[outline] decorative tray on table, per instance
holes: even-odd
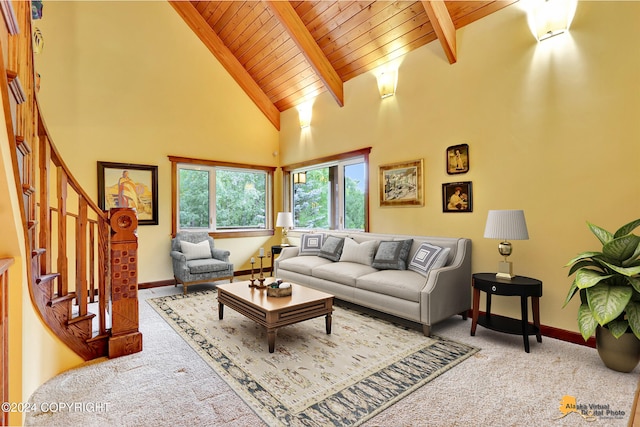
[[[268,297],[284,297],[292,295],[292,287],[290,283],[286,283],[279,279],[278,279],[266,288]]]

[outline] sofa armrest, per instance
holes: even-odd
[[[276,262],[282,260],[289,258],[295,257],[299,255],[299,247],[295,247],[291,246],[289,247],[283,247],[282,250],[279,255],[277,259],[276,257]]]
[[[428,273],[426,284],[421,293],[421,317],[424,324],[431,325],[451,316],[471,309],[471,239],[459,239],[456,256],[451,265],[432,270]]]
[[[229,250],[220,249],[216,248],[212,248],[211,251],[213,259],[214,258],[225,262],[229,262],[230,252]]]
[[[182,252],[176,251],[171,251],[170,254],[172,258],[179,261],[186,262],[186,257]]]
[[[283,259],[293,258],[299,255],[299,247],[284,247],[276,259],[272,260],[273,273],[276,277],[280,261],[285,260]]]

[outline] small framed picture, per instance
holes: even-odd
[[[443,198],[443,212],[472,212],[473,208],[472,182],[460,182],[446,183],[442,184]]]
[[[133,164],[102,162],[98,161],[98,203],[100,208],[104,210],[122,207],[131,207],[137,209],[138,225],[158,225],[158,187],[157,166]]]
[[[468,172],[469,168],[469,148],[468,144],[461,144],[459,145],[451,146],[446,149],[447,174],[459,174]]]
[[[379,167],[380,206],[423,206],[423,161],[421,159],[412,161],[385,165]]]

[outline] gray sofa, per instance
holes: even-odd
[[[471,307],[471,239],[379,234],[358,232],[352,233],[330,233],[301,234],[299,246],[285,247],[275,262],[275,273],[278,278],[333,294],[336,298],[422,324],[425,336],[431,335],[431,326],[455,314],[461,314],[465,320],[467,312]],[[394,265],[402,256],[406,256],[405,264]],[[344,238],[340,252],[330,245],[339,246],[339,240]],[[405,247],[404,255],[401,246]]]

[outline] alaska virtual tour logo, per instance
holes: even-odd
[[[626,415],[625,411],[612,409],[610,404],[578,404],[575,396],[564,395],[560,402],[559,411],[563,414],[556,419],[560,419],[572,414],[577,414],[587,421],[591,421],[613,419],[623,419]]]

